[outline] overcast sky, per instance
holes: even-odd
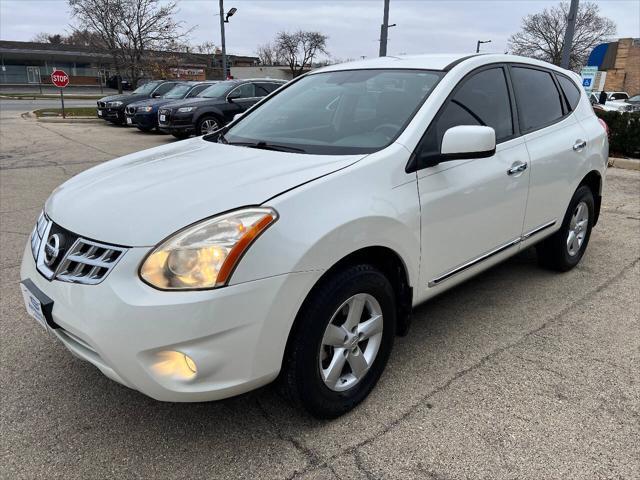
[[[279,30],[317,30],[329,36],[328,49],[332,57],[342,59],[376,56],[384,0],[345,0],[341,1],[291,0],[269,1],[225,0],[225,9],[235,7],[239,10],[226,27],[227,53],[251,55],[255,54],[256,46],[271,40]],[[489,52],[504,52],[508,36],[518,30],[523,15],[537,12],[558,2],[545,0],[531,1],[525,0],[493,1],[469,0],[465,1],[437,0],[391,0],[390,22],[398,25],[390,30],[388,54],[403,54],[475,51],[476,39],[493,40],[491,44],[483,45],[482,50]],[[0,0],[0,39],[29,41],[37,33],[43,31],[53,33],[69,31],[72,20],[65,0]],[[220,37],[217,0],[178,0],[178,17],[188,28],[195,27],[190,37],[193,44],[209,41],[219,44]],[[640,37],[640,0],[598,0],[601,12],[617,24],[619,37]]]

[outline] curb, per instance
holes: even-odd
[[[95,124],[102,123],[104,121],[98,118],[86,117],[61,118],[55,117],[38,117],[33,114],[33,112],[26,112],[20,115],[24,119],[33,120],[42,123],[58,123],[63,124],[70,123],[68,124],[79,123],[86,123],[90,124],[95,123]]]
[[[640,159],[623,158],[619,158],[609,157],[609,166],[617,168],[632,170],[640,170]]]

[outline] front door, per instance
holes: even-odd
[[[28,66],[26,67],[27,71],[27,82],[31,84],[38,84],[41,82],[40,75],[40,68],[37,66]]]
[[[459,125],[482,125],[494,128],[497,142],[496,153],[489,158],[454,160],[418,170],[418,185],[421,207],[421,265],[420,272],[422,295],[430,296],[478,267],[489,264],[517,250],[521,235],[529,184],[528,153],[523,139],[517,136],[514,127],[513,97],[507,85],[506,66],[491,66],[474,71],[459,84],[429,127],[418,148],[439,152],[442,138],[447,129]]]

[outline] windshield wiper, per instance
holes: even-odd
[[[244,146],[250,148],[254,148],[259,149],[285,152],[306,153],[304,149],[283,145],[275,144],[268,143],[264,141],[257,142],[228,142],[229,145]]]

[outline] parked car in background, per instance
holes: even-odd
[[[147,132],[157,128],[158,124],[158,109],[162,106],[182,99],[193,98],[212,85],[219,82],[215,81],[204,81],[202,82],[182,82],[178,83],[167,93],[158,98],[151,98],[131,103],[125,109],[127,126],[136,126],[139,130]]]
[[[216,133],[143,151],[97,165],[69,180],[50,195],[26,245],[21,266],[21,286],[28,313],[76,356],[93,364],[108,377],[161,401],[179,402],[216,400],[240,394],[277,380],[286,397],[318,417],[332,418],[351,410],[368,396],[385,370],[397,333],[407,334],[411,309],[535,244],[541,266],[565,273],[580,263],[599,215],[608,159],[608,141],[576,74],[542,61],[511,55],[436,55],[381,57],[318,69],[297,78]],[[266,80],[214,85],[215,98],[236,106],[239,99],[253,99]],[[466,342],[492,342],[479,334]]]
[[[170,91],[179,81],[174,81],[157,80],[146,83],[139,87],[130,94],[126,94],[114,95],[101,98],[97,103],[97,113],[98,117],[116,124],[124,124],[126,119],[125,112],[126,106],[132,103],[143,99],[160,97]]]
[[[186,138],[192,134],[201,135],[215,131],[230,122],[236,114],[241,113],[286,83],[285,81],[273,79],[250,79],[246,80],[231,80],[220,82],[201,92],[197,98],[193,98],[163,106],[158,111],[158,125],[160,130],[170,133],[177,138]]]
[[[120,77],[120,81],[122,89],[126,91],[127,90],[132,90],[132,87],[130,82],[126,79],[121,79],[123,78],[116,75],[113,75],[106,80],[106,87],[114,89],[118,89],[118,80]]]
[[[640,104],[637,102],[629,102],[629,95],[625,92],[605,92],[607,96],[606,102],[603,104],[599,103],[600,91],[596,91],[590,94],[590,101],[594,108],[606,111],[631,112],[640,111]]]

